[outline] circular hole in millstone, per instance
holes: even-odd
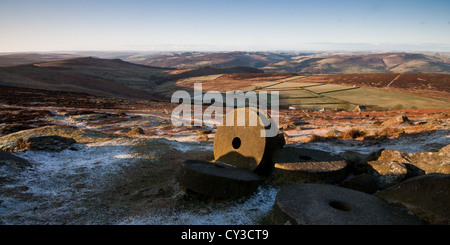
[[[235,137],[232,141],[232,145],[234,149],[239,149],[241,145],[241,141],[239,137]]]
[[[301,160],[311,160],[313,159],[309,156],[305,155],[300,155],[299,158]]]
[[[339,201],[332,201],[328,204],[332,207],[339,210],[344,211],[351,211],[353,209],[351,205],[350,204]]]

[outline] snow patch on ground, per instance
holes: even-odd
[[[186,152],[196,150],[208,150],[213,151],[213,145],[211,144],[205,144],[197,142],[184,142],[170,141],[169,144],[175,149],[182,152]]]
[[[150,151],[148,156],[134,153],[132,147],[136,142],[131,139],[119,139],[110,141],[87,144],[77,144],[73,147],[60,152],[30,151],[13,153],[32,162],[32,167],[23,171],[13,182],[3,186],[7,188],[22,188],[18,194],[9,196],[0,195],[0,224],[65,224],[85,224],[103,222],[98,220],[98,216],[91,217],[87,214],[93,213],[85,203],[96,197],[109,175],[119,173],[126,167],[136,160],[144,158],[148,159],[152,157]],[[256,219],[265,214],[271,209],[277,191],[272,188],[260,188],[256,194],[244,201],[238,202],[231,201],[221,205],[210,204],[206,206],[204,212],[199,212],[191,209],[179,210],[168,215],[153,216],[152,210],[148,210],[148,216],[130,217],[116,222],[120,224],[254,224]],[[212,143],[167,141],[172,147],[183,152],[206,149],[212,150]],[[115,217],[107,218],[107,223],[115,223]]]
[[[121,166],[125,166],[137,158],[133,155],[129,155],[129,159],[119,158],[116,156],[123,156],[130,153],[130,148],[131,142],[123,141],[110,141],[108,142],[84,145],[80,144],[76,144],[77,151],[67,149],[60,152],[30,151],[14,153],[18,156],[28,160],[32,163],[32,167],[24,171],[18,176],[16,180],[7,187],[12,188],[19,186],[26,187],[21,195],[30,194],[25,202],[22,198],[1,196],[2,200],[0,211],[0,218],[7,217],[3,222],[10,223],[21,223],[22,221],[26,223],[41,223],[41,220],[51,224],[53,220],[65,212],[69,212],[76,207],[82,207],[81,202],[86,194],[95,192],[98,186],[103,180],[106,175],[120,170]],[[7,220],[17,215],[16,219]]]
[[[187,135],[189,136],[184,136],[166,137],[167,143],[173,148],[177,150],[182,152],[186,152],[196,150],[208,150],[213,151],[213,146],[212,142],[209,142],[199,141],[197,135]]]

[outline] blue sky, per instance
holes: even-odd
[[[230,50],[407,50],[450,51],[450,0],[391,0],[357,1],[317,0],[313,1],[293,0],[268,1],[264,0],[177,0],[145,1],[131,0],[125,1],[107,0],[77,0],[73,1],[55,0],[0,0],[0,52],[36,51],[95,50],[194,50],[205,51]]]

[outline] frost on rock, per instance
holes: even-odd
[[[31,162],[32,167],[20,175],[7,187],[11,189],[20,186],[24,186],[20,195],[11,195],[2,199],[0,212],[1,222],[8,224],[30,224],[63,223],[84,210],[83,201],[91,196],[101,184],[106,175],[119,171],[121,167],[127,165],[135,159],[132,154],[125,162],[123,157],[116,157],[129,154],[130,142],[118,141],[111,141],[102,143],[83,145],[77,145],[77,151],[67,149],[60,152],[29,151],[16,153],[17,155]]]
[[[250,225],[258,223],[262,219],[272,210],[274,200],[278,189],[272,187],[260,186],[257,192],[248,198],[234,201],[226,201],[219,203],[206,203],[199,208],[195,209],[187,208],[182,210],[178,210],[165,215],[153,215],[132,217],[128,217],[117,224],[136,225]]]

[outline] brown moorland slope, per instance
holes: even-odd
[[[174,70],[174,68],[157,67],[131,63],[124,61],[120,59],[103,59],[91,57],[79,57],[81,58],[76,58],[60,60],[47,62],[35,63],[34,66],[43,67],[64,67],[69,68],[74,66],[79,67],[79,66],[84,67],[104,67],[112,69],[133,69],[142,68],[146,69],[167,70]]]
[[[29,65],[23,65],[7,67],[0,67],[0,82],[5,85],[49,90],[87,93],[93,95],[131,98],[140,99],[155,99],[159,96],[144,88],[150,88],[167,75],[167,72],[174,69],[168,68],[151,67],[127,62],[117,59],[103,59],[87,57],[38,63]]]
[[[179,70],[172,68],[156,67],[131,63],[118,59],[104,59],[88,57],[70,59],[7,67],[0,67],[0,84],[29,88],[49,90],[87,93],[92,95],[140,99],[160,100],[164,99],[154,90],[155,86],[171,81],[195,77],[218,74],[234,74],[243,73],[248,74],[264,72],[256,68],[239,66],[227,67],[204,67],[196,69]]]
[[[21,65],[38,63],[43,62],[49,62],[53,61],[69,59],[79,57],[78,55],[74,54],[68,54],[48,53],[5,53],[0,55],[0,67],[4,67]]]
[[[277,82],[277,81],[295,76],[295,74],[291,73],[240,73],[238,74],[223,74],[213,79],[207,79],[203,81],[195,79],[190,79],[180,80],[177,86],[186,88],[193,88],[195,83],[202,82],[202,89],[205,91],[216,91],[223,92],[235,90],[241,90],[246,87],[252,86],[254,87],[261,83],[266,82]]]
[[[4,68],[0,70],[0,80],[9,85],[21,87],[50,90],[87,93],[100,96],[111,96],[135,98],[152,98],[151,94],[145,91],[129,87],[125,85],[116,82],[101,78],[88,76],[81,74],[66,73],[60,70],[43,68],[31,65],[25,66]]]

